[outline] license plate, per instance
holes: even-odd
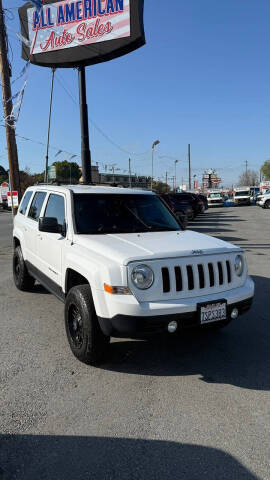
[[[200,306],[200,320],[201,324],[211,323],[214,322],[219,321],[226,320],[227,316],[227,306],[226,302],[218,302],[220,303],[208,304],[207,304]]]

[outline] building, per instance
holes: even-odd
[[[150,190],[151,186],[151,177],[143,176],[132,175],[130,176],[128,175],[109,172],[105,173],[99,173],[99,167],[92,165],[91,167],[92,177],[92,181],[94,184],[113,185],[121,186],[126,188],[130,187],[131,182],[131,188],[135,188],[148,189]],[[83,181],[81,177],[80,182]]]
[[[127,188],[131,186],[133,188],[150,189],[151,185],[151,177],[131,175],[131,176],[123,174],[104,173],[100,173],[99,176],[99,183],[104,184],[116,184],[123,187]]]

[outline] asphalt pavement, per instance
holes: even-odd
[[[63,317],[63,304],[37,284],[33,293],[20,293],[13,285],[11,267],[11,215],[0,211],[0,316],[1,324],[0,415],[0,480],[172,480],[176,479],[193,480],[270,480],[269,460],[270,456],[269,431],[270,427],[270,211],[252,207],[210,209],[190,227],[232,242],[243,247],[248,257],[249,271],[256,283],[256,296],[252,310],[219,333],[189,335],[156,341],[112,340],[110,360],[100,368],[93,368],[80,363],[73,357],[66,340]]]

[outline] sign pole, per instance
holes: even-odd
[[[49,154],[50,134],[51,123],[52,107],[53,96],[54,84],[55,68],[52,68],[51,90],[50,95],[50,100],[49,115],[48,128],[47,141],[46,160],[44,180],[47,185],[48,182],[48,168]]]
[[[79,91],[80,107],[81,131],[81,152],[82,172],[83,184],[92,184],[91,160],[91,156],[89,142],[89,132],[88,115],[88,111],[86,91],[85,68],[83,65],[78,68]]]

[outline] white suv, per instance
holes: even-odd
[[[257,200],[257,204],[261,206],[263,208],[270,209],[270,190],[269,190],[264,194],[262,194],[258,195]]]
[[[50,186],[40,185],[27,189],[14,222],[14,256],[13,267],[15,284],[19,290],[31,290],[36,280],[65,303],[65,320],[67,336],[74,355],[80,360],[89,364],[95,364],[101,361],[108,348],[110,336],[129,337],[158,333],[172,333],[188,327],[212,328],[224,326],[250,308],[254,293],[254,283],[247,273],[247,265],[242,249],[218,239],[190,231],[183,231],[177,219],[157,196],[151,192],[109,187],[81,186]]]

